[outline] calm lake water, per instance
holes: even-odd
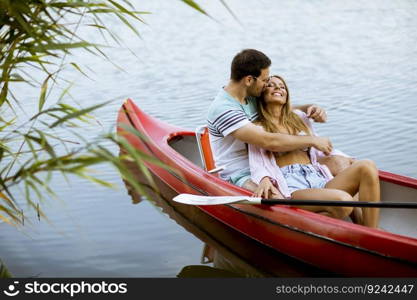
[[[125,46],[106,50],[110,57],[123,71],[99,58],[83,55],[68,59],[86,68],[93,81],[82,77],[75,71],[69,71],[62,75],[76,82],[71,95],[85,106],[111,99],[118,99],[95,114],[102,126],[86,132],[87,136],[114,129],[117,111],[125,98],[131,97],[144,111],[169,123],[192,129],[203,123],[208,106],[220,88],[228,82],[230,62],[234,55],[243,48],[256,48],[267,54],[273,61],[271,73],[283,75],[287,80],[294,104],[317,103],[327,110],[329,117],[328,123],[315,126],[319,133],[331,137],[335,146],[357,158],[371,158],[383,170],[417,178],[417,34],[416,1],[369,0],[343,1],[320,0],[314,1],[290,0],[226,1],[242,23],[236,22],[218,1],[209,1],[204,7],[217,21],[207,18],[178,1],[132,0],[138,10],[153,12],[143,17],[148,25],[138,25],[142,40],[134,36],[123,26],[115,23],[112,30],[125,39]],[[96,169],[101,178],[116,184],[119,188],[111,190],[86,183],[77,178],[70,178],[70,182],[56,178],[52,187],[59,195],[62,201],[49,201],[42,206],[49,218],[49,222],[34,219],[19,230],[0,223],[0,256],[15,277],[174,277],[184,270],[189,271],[191,265],[199,265],[204,243],[186,226],[174,216],[161,212],[161,208],[146,200],[134,205],[118,173],[107,165]],[[303,276],[306,272],[283,272],[283,276]],[[23,88],[20,92],[26,97],[31,94]],[[118,149],[109,144],[109,148],[117,154]],[[263,275],[254,268],[250,274]],[[229,264],[234,260],[229,255]],[[310,270],[312,275],[320,273]],[[26,101],[36,101],[29,97]]]

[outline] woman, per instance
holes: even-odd
[[[266,196],[270,193],[277,193],[277,189],[284,197],[298,199],[354,201],[353,196],[358,193],[359,201],[380,202],[380,193],[378,172],[374,162],[367,160],[361,160],[357,161],[334,177],[326,166],[320,164],[317,160],[325,155],[313,147],[281,153],[273,153],[249,144],[249,157],[252,180],[259,185],[254,194],[256,196]],[[269,132],[277,132],[297,135],[315,135],[310,122],[305,113],[298,111],[292,112],[288,90],[284,79],[279,76],[272,76],[258,103],[259,120],[255,123]],[[304,209],[336,218],[342,219],[350,215],[353,211],[352,207],[298,206]],[[364,208],[361,224],[374,228],[378,227],[379,210],[375,208]]]

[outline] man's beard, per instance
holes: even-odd
[[[249,95],[247,96],[256,97],[260,97],[262,93],[262,90],[257,91],[256,89],[249,89],[247,94]]]

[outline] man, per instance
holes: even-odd
[[[267,132],[251,123],[257,116],[256,97],[260,96],[269,80],[269,68],[272,62],[267,56],[258,50],[246,49],[236,55],[232,61],[230,81],[218,94],[209,109],[207,119],[211,145],[217,166],[226,166],[220,174],[220,178],[255,192],[257,185],[250,180],[250,173],[248,155],[246,144],[253,144],[273,152],[283,152],[310,147],[314,147],[328,155],[333,148],[329,139],[325,137],[309,136],[296,136],[285,134]],[[310,117],[317,122],[326,122],[326,115],[323,109],[313,105],[304,105],[296,108],[303,110]],[[271,183],[270,189],[275,196],[281,196],[279,192]]]

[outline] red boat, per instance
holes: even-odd
[[[229,204],[227,205],[207,205],[197,206],[200,210],[236,230],[238,234],[243,234],[281,253],[318,268],[344,276],[353,277],[417,277],[417,209],[399,209],[381,208],[380,226],[384,230],[368,228],[345,220],[338,220],[300,209],[283,205],[261,205]],[[135,105],[129,98],[122,106],[118,114],[118,134],[124,137],[136,148],[160,160],[172,168],[164,168],[148,162],[147,166],[153,175],[168,188],[179,194],[184,193],[215,196],[250,195],[249,191],[233,185],[206,171],[202,162],[195,132],[169,125],[146,114]],[[415,202],[417,198],[417,179],[380,171],[382,201],[391,202]],[[125,128],[133,127],[143,135],[142,139]]]

